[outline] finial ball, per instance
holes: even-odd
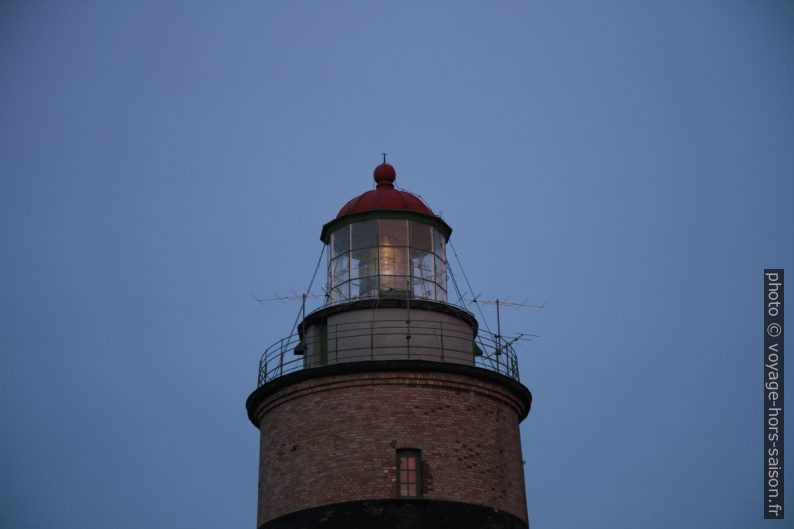
[[[387,163],[383,163],[376,167],[373,174],[374,179],[377,184],[377,187],[394,187],[393,184],[396,178],[396,172],[393,166]]]

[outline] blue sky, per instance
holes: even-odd
[[[762,520],[762,269],[794,267],[794,89],[794,3],[782,1],[708,2],[126,2],[4,2],[0,7],[0,272],[4,289],[0,301],[0,526],[18,528],[255,527],[258,432],[245,417],[244,400],[256,384],[257,360],[264,347],[289,333],[298,305],[259,305],[250,297],[303,291],[320,252],[319,230],[348,199],[372,187],[371,172],[385,150],[398,171],[397,184],[421,195],[454,229],[452,239],[475,289],[487,296],[548,302],[544,311],[505,310],[503,327],[540,335],[520,349],[522,378],[536,398],[522,429],[529,513],[533,528],[750,528],[776,525]]]

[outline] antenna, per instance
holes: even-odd
[[[325,295],[315,294],[310,293],[308,294],[296,294],[284,296],[280,296],[274,292],[273,297],[267,298],[258,298],[252,294],[251,296],[258,302],[263,305],[268,302],[276,302],[297,301],[304,301],[307,299],[320,299],[325,297]]]
[[[509,297],[504,300],[498,298],[492,299],[480,299],[482,293],[479,293],[470,298],[466,298],[464,294],[459,297],[464,302],[466,307],[470,302],[476,305],[479,311],[479,304],[492,305],[496,305],[497,328],[494,336],[494,340],[496,344],[495,350],[497,367],[499,363],[499,357],[502,353],[503,349],[509,347],[514,343],[520,341],[530,341],[532,337],[539,337],[539,335],[530,333],[519,333],[515,336],[511,338],[505,338],[501,333],[501,307],[526,308],[532,308],[538,311],[542,310],[548,302],[548,300],[541,305],[526,303],[526,298],[520,302],[516,302],[508,301]],[[484,317],[481,310],[480,314]]]
[[[547,300],[542,305],[526,303],[526,299],[521,302],[514,302],[508,301],[508,298],[504,300],[494,299],[480,299],[481,294],[478,294],[471,298],[464,298],[464,301],[468,303],[476,303],[497,305],[497,308],[500,307],[533,308],[539,311],[543,309],[549,301]]]

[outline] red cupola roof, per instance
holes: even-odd
[[[385,162],[374,169],[373,177],[377,185],[376,189],[368,191],[354,198],[344,205],[338,213],[337,218],[357,213],[378,210],[395,210],[410,211],[434,217],[432,210],[417,196],[409,192],[395,189],[394,184],[396,173],[394,167]]]
[[[409,192],[395,189],[394,184],[396,177],[396,172],[393,166],[387,163],[384,155],[384,162],[375,168],[373,175],[377,187],[360,195],[347,202],[338,213],[335,219],[327,223],[323,227],[320,238],[324,243],[329,244],[331,231],[340,226],[361,220],[372,218],[412,218],[421,222],[435,226],[443,235],[446,241],[450,236],[453,229],[440,217],[435,215],[428,205],[418,196]]]

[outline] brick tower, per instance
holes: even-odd
[[[325,305],[304,317],[295,336],[284,338],[265,351],[260,362],[259,386],[246,401],[248,417],[260,431],[259,495],[257,524],[260,529],[358,528],[401,529],[426,528],[528,528],[519,424],[529,413],[532,394],[519,382],[515,352],[501,337],[479,330],[476,318],[464,308],[447,303],[447,264],[445,248],[452,229],[417,196],[394,188],[395,169],[384,161],[373,172],[377,187],[349,201],[322,230],[321,238],[328,251],[327,297]]]

